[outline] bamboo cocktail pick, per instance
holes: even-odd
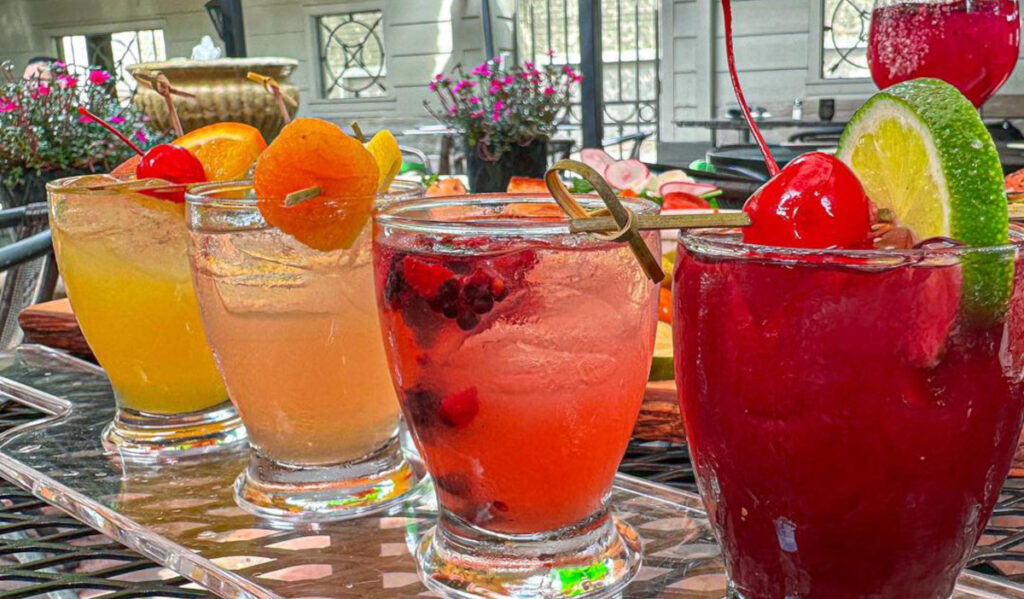
[[[177,136],[180,137],[184,135],[184,131],[174,103],[174,96],[195,99],[195,95],[176,88],[171,85],[168,79],[163,73],[140,70],[133,75],[138,82],[154,90],[164,98],[167,104],[172,124]]]
[[[711,214],[657,215],[637,215],[622,204],[614,190],[597,171],[581,162],[573,160],[561,160],[553,165],[546,173],[545,180],[548,188],[557,203],[570,217],[569,228],[572,233],[596,233],[603,239],[628,243],[648,277],[657,284],[666,277],[660,263],[655,257],[640,234],[640,230],[663,230],[718,227],[729,228],[749,226],[751,221],[745,213],[737,211],[717,211]],[[589,212],[580,205],[563,183],[560,176],[561,171],[573,172],[590,183],[607,207],[595,212]]]
[[[298,104],[292,97],[283,94],[278,83],[274,78],[253,72],[247,72],[247,78],[252,81],[263,85],[264,89],[273,95],[279,111],[286,125],[290,123],[292,119],[287,107],[286,103],[296,109],[298,108]]]

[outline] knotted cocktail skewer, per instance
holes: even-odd
[[[172,86],[168,78],[162,72],[153,72],[143,70],[137,71],[133,74],[134,78],[141,84],[151,88],[163,97],[168,107],[172,125],[178,137],[184,136],[184,131],[174,103],[174,96],[195,99],[195,95]]]
[[[622,204],[614,190],[597,171],[581,162],[573,160],[561,160],[553,165],[546,173],[545,180],[549,190],[557,203],[570,217],[569,227],[571,232],[588,232],[610,241],[627,242],[649,278],[658,284],[666,277],[660,263],[655,257],[640,234],[640,230],[652,230],[718,227],[731,228],[751,225],[749,216],[739,211],[717,211],[711,214],[662,215],[637,215]],[[595,191],[606,205],[606,209],[590,213],[580,205],[566,187],[560,176],[560,171],[570,171],[580,176],[593,186]]]
[[[287,107],[286,103],[296,109],[298,108],[298,103],[292,98],[286,95],[281,91],[279,83],[272,77],[266,76],[253,72],[247,72],[247,78],[252,81],[263,85],[264,89],[272,94],[285,124],[289,124],[292,119]]]

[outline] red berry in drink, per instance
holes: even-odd
[[[440,406],[440,417],[443,423],[452,428],[461,429],[469,425],[479,412],[479,401],[477,387],[473,387],[454,394],[443,399]]]
[[[744,208],[753,223],[742,232],[745,243],[787,247],[824,249],[831,247],[853,249],[871,247],[872,205],[859,180],[849,167],[832,155],[817,152],[804,155],[795,160],[751,196]]]
[[[421,297],[428,299],[437,296],[443,284],[454,276],[454,273],[439,263],[409,256],[404,259],[403,266],[403,272],[405,280]]]

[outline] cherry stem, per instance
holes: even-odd
[[[100,118],[82,106],[78,106],[78,111],[80,115],[87,117],[106,129],[113,134],[140,156],[146,153],[126,136],[104,120]]]
[[[732,16],[730,0],[722,0],[722,5],[724,17],[725,36],[726,50],[730,76],[734,90],[742,112],[748,125],[765,160],[770,176],[774,177],[780,173],[780,169],[771,152],[761,132],[754,121],[740,84],[736,64],[733,43]]]

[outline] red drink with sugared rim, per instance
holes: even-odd
[[[572,596],[584,590],[565,587],[559,569],[586,572],[583,582],[591,591],[621,587],[635,569],[638,557],[624,542],[607,511],[607,497],[638,415],[650,366],[657,314],[656,286],[646,278],[627,245],[568,234],[565,216],[550,200],[475,195],[470,199],[439,199],[387,207],[376,218],[374,254],[380,312],[389,359],[404,415],[436,487],[440,515],[438,529],[420,550],[421,569],[432,589],[471,582],[499,594],[531,593],[535,596]],[[639,200],[631,205],[639,213],[654,213],[656,205]],[[646,234],[649,245],[656,245],[656,232]]]
[[[914,78],[931,77],[945,80],[956,87],[979,108],[1009,79],[1018,61],[1020,40],[1020,18],[1017,0],[945,0],[916,1],[884,0],[877,3],[872,15],[868,51],[868,59],[873,79],[880,89]]]
[[[978,251],[959,248],[859,252],[784,249],[747,245],[726,234],[684,234],[679,245],[674,304],[677,379],[689,444],[706,507],[721,542],[731,583],[744,599],[946,598],[991,515],[1016,446],[1024,403],[1024,274],[1016,246]],[[983,276],[1012,285],[1012,298],[999,309],[975,309],[963,283]]]

